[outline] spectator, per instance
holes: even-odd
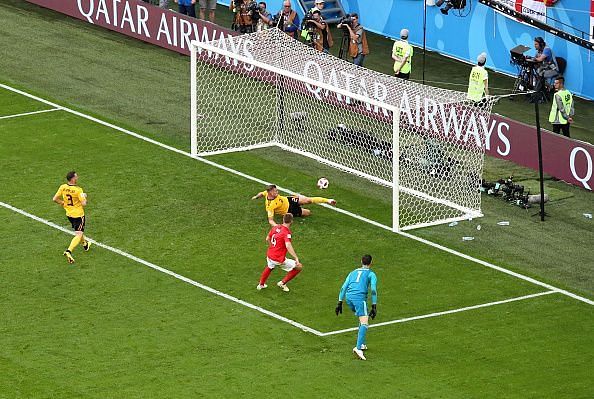
[[[357,13],[351,14],[352,22],[347,24],[339,23],[336,27],[340,29],[344,27],[348,29],[350,38],[349,45],[349,54],[353,59],[354,65],[363,66],[364,57],[369,54],[369,50],[365,32],[363,28],[359,23],[359,17]]]
[[[195,10],[195,4],[196,0],[174,0],[178,5],[178,7],[179,13],[190,16],[191,17],[196,17]]]
[[[401,29],[400,36],[401,40],[395,42],[392,51],[392,58],[394,61],[394,68],[395,76],[402,79],[409,80],[411,69],[411,62],[413,54],[413,47],[408,43],[409,29]]]
[[[206,20],[206,11],[208,8],[209,20],[213,23],[215,23],[215,14],[217,2],[216,0],[199,0],[199,13],[200,19],[205,20]]]
[[[574,109],[574,104],[572,94],[564,86],[564,77],[557,77],[554,82],[554,87],[556,91],[553,97],[552,106],[549,117],[549,122],[551,122],[553,126],[553,132],[558,133],[562,132],[565,137],[570,137],[569,129],[570,127],[570,123],[573,123]]]
[[[325,3],[324,0],[315,0],[315,6],[309,10],[309,12],[313,12],[316,10],[320,11],[321,12],[324,7]]]
[[[169,0],[159,0],[159,7],[163,9],[169,9]]]
[[[469,83],[467,93],[467,99],[477,102],[481,101],[484,95],[488,95],[488,73],[484,67],[487,59],[487,55],[483,51],[477,58],[477,65],[473,67],[470,73],[469,78]]]
[[[241,33],[250,33],[254,31],[253,21],[252,20],[251,13],[248,9],[248,6],[251,2],[251,0],[231,0],[229,8],[235,13],[234,21],[232,25],[232,29]]]
[[[298,16],[296,12],[291,8],[291,4],[289,0],[285,0],[283,3],[283,9],[277,13],[277,17],[279,17],[279,23],[282,23],[282,30],[292,37],[297,40],[300,21]]]

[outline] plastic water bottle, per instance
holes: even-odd
[[[462,237],[462,240],[465,241],[470,241],[474,240],[474,237],[470,236],[466,236]]]
[[[509,221],[501,221],[497,223],[498,225],[503,226],[507,226],[509,225]]]
[[[450,227],[456,226],[458,223],[457,221],[454,221],[450,223],[447,225]]]

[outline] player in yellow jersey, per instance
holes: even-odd
[[[70,264],[74,263],[72,252],[77,245],[82,242],[82,245],[85,251],[89,250],[91,243],[85,239],[84,235],[85,221],[85,217],[84,208],[87,204],[87,196],[81,187],[77,186],[78,174],[74,171],[69,171],[66,176],[67,183],[60,186],[53,198],[53,201],[62,206],[65,210],[68,218],[75,232],[75,236],[72,240],[68,248],[63,254]]]
[[[306,196],[300,195],[285,196],[279,195],[276,185],[268,185],[265,191],[260,192],[251,198],[253,200],[265,197],[265,208],[267,213],[268,221],[272,227],[277,225],[274,219],[274,215],[282,215],[289,213],[296,217],[308,217],[312,212],[308,209],[302,208],[301,205],[327,203],[331,205],[336,205],[336,201],[333,199],[329,199],[321,197],[314,197],[310,198]]]

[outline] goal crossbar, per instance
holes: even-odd
[[[315,52],[308,47],[287,37],[282,31],[271,31],[209,42],[191,42],[191,151],[194,156],[204,156],[276,146],[392,189],[393,230],[398,231],[481,217],[479,187],[474,188],[482,170],[483,148],[472,149],[471,144],[457,143],[447,137],[447,124],[444,139],[423,131],[419,124],[412,124],[411,115],[419,121],[419,112],[435,112],[435,107],[427,109],[427,98],[436,99],[440,105],[448,105],[447,118],[459,116],[470,110],[488,118],[492,102],[478,103],[467,102],[463,94],[417,84],[411,84],[361,68],[331,56]],[[299,67],[317,62],[320,68],[328,68],[339,76],[349,76],[356,81],[372,77],[382,84],[388,96],[369,96],[367,90],[351,91],[352,86],[340,87],[331,77],[317,80],[299,72]],[[245,111],[252,120],[235,120],[233,112]],[[421,104],[425,97],[425,107],[411,112],[409,100]],[[247,56],[237,52],[251,39],[252,52],[246,51]],[[470,129],[470,125],[455,125],[457,129]],[[401,211],[401,203],[405,208],[405,215]]]

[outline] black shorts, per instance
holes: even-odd
[[[395,76],[402,79],[409,80],[410,75],[410,71],[409,73],[404,73],[400,72],[396,74],[395,75]]]
[[[70,217],[68,217],[74,231],[79,231],[84,232],[85,224],[85,220],[86,220],[85,216],[84,216],[76,218]]]
[[[288,213],[294,214],[292,215],[299,218],[302,214],[302,209],[300,205],[299,204],[299,198],[296,196],[290,196],[288,197],[289,203]]]

